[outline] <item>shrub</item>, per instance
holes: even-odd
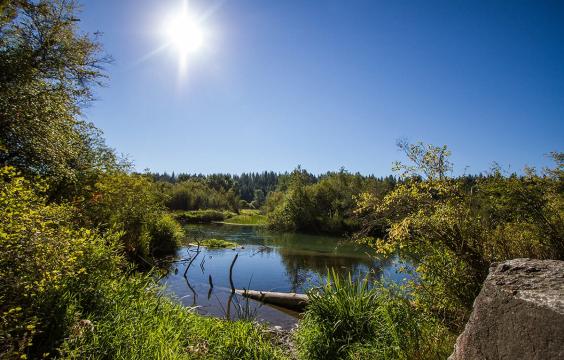
[[[354,214],[356,205],[355,198],[363,192],[370,189],[379,194],[386,192],[393,186],[393,181],[389,179],[385,180],[360,176],[359,174],[350,174],[343,169],[338,172],[331,172],[319,177],[318,181],[311,183],[309,176],[298,168],[288,177],[287,192],[273,192],[268,195],[264,208],[268,216],[268,224],[270,228],[283,231],[295,231],[318,232],[341,234],[358,230],[360,225]]]
[[[74,227],[72,223],[73,208],[67,205],[46,204],[45,189],[40,182],[33,184],[18,175],[13,168],[2,168],[0,172],[0,277],[2,281],[0,288],[0,311],[1,315],[0,346],[0,357],[38,357],[56,347],[69,333],[69,325],[79,319],[81,310],[94,308],[100,299],[98,289],[101,283],[114,277],[122,260],[118,255],[117,236],[111,233],[102,236],[91,230]]]
[[[310,292],[310,302],[296,334],[296,340],[300,356],[306,359],[427,359],[446,358],[452,350],[453,337],[443,327],[413,305],[408,300],[399,290],[387,288],[377,283],[372,289],[366,280],[353,281],[349,275],[349,279],[341,279],[332,271],[327,283],[323,288]]]
[[[282,353],[275,348],[262,330],[249,322],[230,322],[199,316],[180,304],[168,299],[155,284],[151,273],[145,276],[126,273],[120,247],[121,235],[108,232],[103,236],[93,231],[75,226],[72,219],[77,210],[68,205],[47,204],[43,193],[45,189],[38,180],[35,185],[17,175],[13,168],[1,168],[0,176],[0,358],[15,359],[54,357],[72,359],[189,359],[197,358],[220,359],[282,359]],[[163,216],[157,224],[168,237],[175,227],[167,216]]]
[[[239,199],[233,189],[226,190],[213,188],[203,181],[193,180],[188,180],[174,184],[170,192],[170,196],[166,202],[167,207],[172,210],[189,210],[212,209],[227,209],[236,211],[239,205]]]
[[[499,170],[486,177],[453,179],[438,175],[427,180],[409,178],[381,199],[370,193],[363,194],[358,200],[358,213],[364,216],[365,234],[376,224],[385,224],[388,233],[383,238],[367,240],[380,252],[387,253],[402,251],[404,256],[412,258],[417,267],[416,291],[412,294],[417,302],[438,317],[454,331],[461,331],[469,316],[473,301],[479,292],[491,263],[519,257],[528,257],[544,259],[564,259],[564,200],[563,173],[564,163],[562,155],[554,154],[557,165],[555,169],[549,169],[541,176],[532,169],[525,169],[525,176],[503,176]],[[430,166],[426,172],[439,174],[441,166]],[[440,159],[429,155],[426,159]],[[409,167],[412,171],[418,167]],[[438,151],[444,148],[434,148]]]
[[[174,254],[185,235],[183,230],[179,223],[169,214],[162,213],[156,222],[150,226],[149,235],[150,233],[150,251],[152,255],[157,256]]]
[[[144,258],[150,256],[150,244],[151,240],[150,225],[157,223],[163,209],[162,200],[154,183],[148,178],[141,175],[129,174],[122,172],[109,172],[100,177],[92,190],[90,198],[85,200],[82,204],[82,212],[84,216],[84,221],[87,226],[96,227],[104,231],[113,230],[118,230],[122,232],[121,240],[128,257],[138,262],[140,257]]]

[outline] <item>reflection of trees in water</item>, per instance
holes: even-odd
[[[356,256],[348,254],[309,252],[297,251],[293,249],[285,248],[278,249],[282,263],[285,267],[292,292],[296,292],[304,286],[313,273],[320,278],[324,278],[329,269],[333,269],[339,276],[346,276],[350,273],[354,279],[368,277],[369,280],[374,280],[380,277],[382,269],[390,263],[392,259],[387,259],[383,261],[376,260],[366,256]]]
[[[249,255],[252,257],[259,254],[279,253],[289,281],[292,291],[298,291],[306,285],[309,277],[324,278],[328,269],[334,269],[340,276],[346,276],[349,272],[355,278],[368,276],[369,280],[378,279],[381,275],[382,269],[390,265],[392,258],[382,260],[372,258],[363,253],[369,249],[360,247],[344,238],[331,236],[294,233],[276,233],[260,227],[233,226],[213,224],[196,225],[189,225],[185,228],[189,239],[215,238],[238,242],[244,246],[251,245],[260,245]]]
[[[262,245],[263,246],[258,247],[258,249],[252,252],[250,256],[251,257],[252,257],[258,254],[269,254],[277,251],[276,250],[276,249],[271,247]]]

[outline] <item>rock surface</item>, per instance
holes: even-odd
[[[554,359],[564,359],[564,261],[548,260],[515,259],[498,264],[493,264],[481,291],[474,303],[473,311],[464,331],[457,340],[454,352],[448,360],[531,359],[547,360]]]

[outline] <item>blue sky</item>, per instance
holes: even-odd
[[[207,14],[202,26],[207,33],[202,50],[190,55],[185,76],[180,76],[177,55],[169,49],[153,52],[166,42],[160,31],[168,13],[179,8],[182,0],[85,0],[80,25],[84,31],[101,31],[103,45],[116,61],[107,68],[110,78],[107,87],[97,90],[97,101],[85,111],[88,118],[104,131],[108,144],[133,159],[138,170],[189,172],[242,172],[268,170],[287,171],[299,164],[316,174],[344,166],[348,171],[389,175],[392,161],[402,159],[394,144],[399,137],[451,147],[456,173],[485,171],[495,161],[511,171],[520,169],[525,165],[542,166],[550,163],[545,154],[554,150],[563,151],[564,135],[564,1],[478,1],[274,0],[191,0],[188,6],[195,15]]]

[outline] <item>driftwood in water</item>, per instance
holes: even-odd
[[[235,289],[232,276],[233,272],[233,268],[236,261],[238,257],[238,253],[237,253],[234,258],[230,266],[229,271],[229,278],[231,289],[231,294],[233,294],[235,293]]]
[[[293,310],[300,312],[302,312],[308,304],[309,300],[308,296],[305,294],[290,293],[272,292],[266,291],[244,290],[236,290],[236,293],[246,297],[266,303]]]
[[[196,255],[192,256],[184,272],[184,277],[188,276],[187,275],[187,273],[191,265],[196,258],[200,253],[200,243],[199,240],[197,244]]]

